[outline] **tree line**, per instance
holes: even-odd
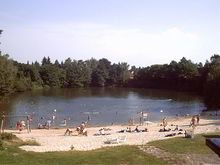
[[[51,62],[50,57],[43,57],[41,63],[38,62],[23,64],[9,58],[9,55],[5,54],[3,55],[0,50],[0,96],[4,96],[16,92],[21,92],[34,89],[45,88],[67,88],[90,87],[122,87],[145,88],[167,89],[185,91],[196,92],[204,96],[205,101],[209,108],[213,108],[220,107],[220,56],[216,54],[211,57],[204,65],[201,63],[195,63],[183,57],[179,62],[172,61],[168,64],[158,65],[154,65],[146,67],[141,67],[137,68],[134,66],[130,67],[125,61],[117,64],[111,63],[108,59],[104,58],[97,60],[93,58],[84,61],[82,60],[76,60],[69,58],[64,61],[60,62],[56,59],[54,63]]]
[[[95,87],[118,86],[123,87],[130,78],[129,65],[126,63],[111,64],[111,62],[104,58],[99,60],[93,58],[85,61],[81,60],[72,60],[70,57],[63,62],[59,63],[57,59],[53,64],[49,57],[44,57],[41,63],[36,62],[29,64],[30,63],[24,64],[10,59],[8,55],[0,55],[0,95],[6,95],[15,92],[22,92],[28,90],[42,88],[68,88],[85,87],[89,87],[93,86]]]
[[[179,62],[172,61],[168,64],[160,65],[154,65],[147,67],[140,68],[136,69],[136,68],[131,69],[134,74],[134,79],[129,81],[129,87],[147,88],[166,89],[174,90],[191,92],[195,92],[203,96],[205,102],[209,109],[213,109],[220,108],[220,55],[214,54],[209,61],[207,60],[204,65],[201,63],[194,63],[190,60],[183,57]]]

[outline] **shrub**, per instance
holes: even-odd
[[[37,142],[33,140],[27,140],[29,141],[24,141],[20,144],[23,145],[35,146],[39,146],[41,145]]]
[[[15,138],[16,136],[11,133],[3,133],[1,134],[0,135],[0,140],[11,140]]]
[[[3,150],[4,149],[2,140],[0,140],[0,150]]]

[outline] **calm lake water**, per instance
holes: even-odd
[[[107,125],[112,123],[117,124],[127,123],[130,118],[132,118],[138,122],[139,120],[137,113],[141,111],[147,112],[149,114],[148,120],[152,121],[159,120],[164,116],[169,117],[176,116],[176,114],[183,115],[190,114],[190,115],[199,113],[206,107],[200,97],[186,93],[176,92],[164,90],[140,89],[107,88],[89,88],[87,89],[56,89],[32,91],[18,94],[8,99],[6,99],[0,103],[0,114],[11,115],[6,120],[5,125],[9,128],[15,127],[16,121],[19,120],[26,119],[21,115],[31,114],[33,119],[32,127],[37,127],[37,123],[44,123],[48,120],[52,120],[52,125],[57,126],[66,118],[68,126],[74,126],[78,125],[83,121],[90,119],[89,123],[93,125]],[[56,117],[53,121],[51,116],[55,116]]]

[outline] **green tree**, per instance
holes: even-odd
[[[2,95],[3,96],[14,92],[14,85],[16,77],[17,72],[17,68],[13,65],[13,61],[11,59],[10,60],[8,55],[0,55],[0,95]]]
[[[210,62],[207,62],[205,66],[205,71],[204,73],[206,77],[206,81],[204,87],[204,91],[205,101],[209,108],[211,109],[220,108],[220,85],[219,87],[220,81],[220,56],[216,54],[210,58]]]
[[[47,57],[43,57],[42,61],[42,65],[47,65],[51,64],[51,62],[49,56],[46,58]]]
[[[51,64],[46,64],[48,65],[42,65],[42,67],[40,69],[40,74],[42,79],[44,83],[44,86],[55,87],[59,87],[61,86],[59,76],[58,68],[55,66]]]
[[[111,67],[111,62],[104,58],[98,61],[98,63],[97,67],[92,74],[92,86],[103,86],[101,87],[109,85],[108,83],[110,80],[109,74]]]
[[[116,83],[120,86],[124,86],[126,84],[130,77],[129,66],[127,63],[123,62],[124,63],[119,63],[117,67],[117,74],[118,72],[117,77],[117,81]]]
[[[15,82],[15,91],[18,92],[23,92],[27,90],[31,90],[32,86],[32,84],[31,80],[30,75],[26,76],[25,77],[23,71],[18,71],[17,74]]]

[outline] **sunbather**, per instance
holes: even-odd
[[[138,128],[138,127],[137,125],[134,131],[135,132],[141,132]]]
[[[64,136],[68,134],[70,136],[71,135],[73,131],[71,129],[67,128],[65,133]]]
[[[172,129],[168,128],[170,129],[160,129],[159,132],[168,132]]]
[[[105,130],[110,130],[108,129],[102,128],[98,131],[100,132],[93,135],[95,136],[99,136],[106,135],[110,135],[110,133],[106,133]]]
[[[127,127],[126,132],[132,132],[131,129],[131,127]]]
[[[176,135],[176,133],[172,133],[170,134],[164,136],[166,137],[171,137]]]
[[[105,133],[104,128],[102,128],[99,130],[100,134],[101,135],[105,135]]]
[[[146,127],[143,131],[142,129],[142,132],[148,132],[148,129]]]

